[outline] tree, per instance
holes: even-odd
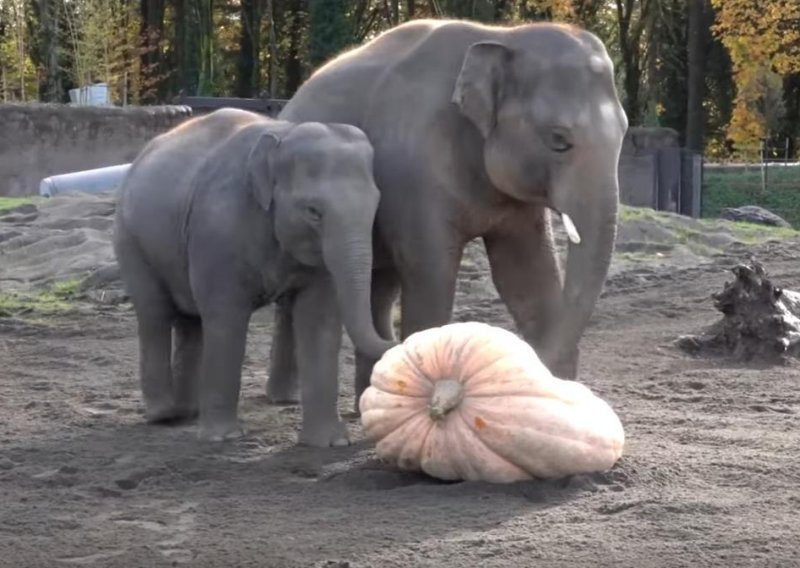
[[[740,151],[758,144],[760,140],[769,137],[784,111],[776,93],[783,88],[781,77],[800,72],[800,4],[795,0],[767,0],[757,3],[746,0],[711,0],[717,11],[717,19],[714,30],[730,53],[735,81],[737,90],[728,135]]]

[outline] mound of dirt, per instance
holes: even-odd
[[[49,288],[58,282],[77,281],[77,289],[87,294],[105,300],[121,295],[121,285],[111,242],[115,202],[113,194],[65,194],[36,205],[26,204],[0,212],[0,256],[4,259],[0,266],[0,292],[18,292]]]
[[[112,193],[100,194],[63,194],[36,204],[26,204],[0,213],[0,294],[45,289],[59,282],[72,281],[84,296],[106,303],[115,303],[124,300],[111,241],[115,199]],[[788,229],[753,225],[721,220],[697,220],[673,214],[622,206],[615,253],[609,277],[644,267],[692,267],[711,261],[716,255],[771,239],[798,238],[800,233]],[[474,264],[483,262],[482,246],[476,241],[467,248],[463,269],[468,272]],[[558,247],[563,259],[566,253],[567,237],[559,218],[554,214],[553,223]]]

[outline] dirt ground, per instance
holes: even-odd
[[[145,426],[137,381],[135,321],[127,303],[100,302],[105,293],[46,317],[31,310],[0,311],[0,566],[20,568],[71,565],[99,567],[224,566],[293,567],[632,567],[725,566],[791,567],[800,565],[800,373],[796,364],[766,368],[687,356],[671,344],[681,334],[697,332],[718,318],[709,296],[732,277],[728,269],[752,253],[765,265],[775,282],[800,291],[800,241],[780,241],[758,244],[724,243],[701,259],[678,246],[644,247],[640,229],[625,224],[623,250],[650,250],[650,258],[619,257],[582,346],[581,380],[611,404],[626,426],[626,453],[612,471],[551,482],[527,482],[508,485],[438,482],[425,476],[398,473],[377,463],[370,446],[362,441],[357,420],[349,419],[355,444],[348,448],[317,450],[295,446],[299,408],[268,406],[263,395],[270,338],[271,309],[256,313],[251,327],[240,408],[251,435],[226,445],[200,445],[193,426]],[[67,199],[51,206],[91,212],[83,223],[29,209],[0,218],[0,292],[45,280],[42,261],[19,263],[56,240],[69,249],[98,254],[109,211],[87,197],[81,208]],[[514,329],[504,306],[497,300],[480,247],[471,245],[460,276],[454,319],[481,321]],[[352,350],[345,341],[340,402],[343,413],[352,408]],[[86,268],[87,263],[63,253],[45,255],[50,266]],[[14,279],[8,272],[11,263],[27,277]]]

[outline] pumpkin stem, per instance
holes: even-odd
[[[442,420],[448,413],[459,405],[463,398],[463,387],[458,381],[452,380],[440,380],[435,383],[429,407],[429,415],[434,420]]]

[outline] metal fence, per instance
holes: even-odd
[[[654,209],[662,211],[669,211],[696,218],[701,216],[702,210],[702,192],[703,158],[702,154],[685,148],[675,147],[664,147],[655,150],[653,191]]]
[[[747,205],[759,205],[781,216],[793,225],[800,227],[800,162],[777,161],[764,161],[758,163],[706,164],[704,168],[703,199],[702,213],[704,217],[716,217],[726,208]]]
[[[192,96],[188,96],[183,93],[181,93],[172,99],[173,104],[191,107],[194,114],[204,114],[225,107],[233,107],[260,113],[274,117],[278,115],[288,101],[283,99],[259,98],[212,97]]]

